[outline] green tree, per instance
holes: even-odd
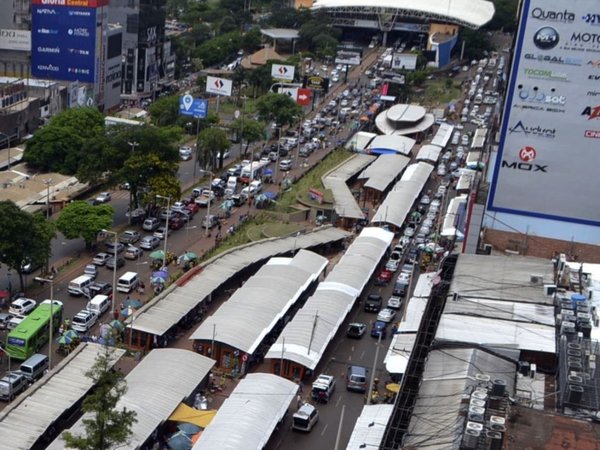
[[[328,58],[332,58],[336,53],[337,47],[339,43],[337,39],[333,36],[329,34],[325,33],[321,33],[314,37],[313,40],[312,47],[319,56],[324,59]]]
[[[130,190],[134,208],[142,204],[146,205],[154,203],[154,194],[167,195],[171,195],[170,192],[161,191],[154,186],[155,192],[142,195],[144,188],[154,189],[150,183],[153,180],[163,179],[163,180],[171,178],[177,180],[176,176],[178,165],[176,161],[168,161],[161,158],[160,155],[153,152],[147,154],[135,152],[125,163],[121,170],[121,175],[130,185]],[[173,185],[174,181],[162,181],[163,184]]]
[[[33,215],[21,210],[14,202],[6,200],[0,202],[0,238],[0,263],[4,264],[19,275],[20,289],[24,290],[22,267],[22,262],[27,259],[36,265],[41,265],[46,263],[51,253],[51,241],[55,234],[55,228],[53,223],[48,221],[41,215]]]
[[[471,30],[466,28],[461,31],[461,36],[465,43],[465,51],[464,56],[467,60],[480,59],[484,57],[485,52],[491,52],[494,48],[487,34],[484,30]]]
[[[108,346],[103,346],[102,350],[98,355],[93,366],[84,374],[93,381],[95,388],[92,393],[85,398],[82,405],[82,409],[85,414],[82,419],[84,431],[83,435],[75,435],[68,431],[63,434],[66,447],[81,450],[100,450],[111,449],[126,442],[131,434],[131,427],[137,421],[136,412],[124,408],[118,408],[119,399],[127,392],[127,385],[123,373],[113,369],[115,359],[114,350]]]
[[[241,117],[230,123],[230,128],[235,131],[237,135],[241,137],[242,154],[246,155],[249,147],[252,143],[260,140],[264,137],[264,131],[265,125],[258,121],[251,119]],[[246,147],[243,146],[244,140],[246,141]]]
[[[256,103],[256,107],[259,119],[265,122],[275,122],[277,126],[293,125],[302,115],[302,108],[291,98],[287,95],[281,94],[268,93],[268,94],[259,98]]]
[[[493,0],[495,8],[494,16],[490,22],[484,28],[495,30],[501,30],[505,32],[515,32],[517,23],[516,19],[517,15],[517,10],[519,3],[513,0]]]
[[[114,208],[108,204],[96,205],[92,205],[84,201],[74,201],[66,206],[62,211],[56,223],[58,230],[62,232],[67,239],[83,238],[87,248],[91,248],[93,242],[95,242],[98,234],[102,229],[108,229],[112,225],[114,213]]]
[[[214,169],[223,167],[223,152],[229,148],[230,144],[225,131],[219,128],[208,128],[199,133],[197,144],[197,153],[196,158],[201,169]],[[217,167],[216,160],[216,155],[220,153],[221,157]]]
[[[149,107],[150,116],[154,125],[159,126],[176,125],[181,117],[179,113],[179,96],[175,95],[160,98]]]

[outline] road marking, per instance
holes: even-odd
[[[338,396],[338,400],[337,400],[335,405],[336,409],[338,407],[340,402],[342,398],[341,396]]]
[[[365,351],[364,350],[361,354],[359,359],[361,360],[363,359],[365,355]]]
[[[325,433],[328,427],[328,423],[327,425],[326,423],[321,433],[321,435],[322,437]]]

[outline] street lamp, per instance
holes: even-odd
[[[10,148],[11,150],[10,143],[10,137],[8,134],[1,132],[0,131],[0,135],[2,135],[6,137],[7,141],[8,156],[7,163],[7,171],[10,170]]]
[[[47,207],[46,216],[47,220],[49,219],[50,215],[49,196],[50,194],[50,186],[53,180],[51,179],[53,178],[48,178],[50,179],[46,179],[42,180],[45,185],[46,185],[47,192],[46,207]]]
[[[132,196],[131,187],[130,185],[129,194],[129,225],[132,225]],[[133,154],[135,150],[135,147],[139,145],[139,143],[135,141],[131,141],[127,143],[129,144],[131,148],[130,155],[134,155]]]
[[[208,236],[208,233],[210,229],[209,226],[210,210],[212,193],[212,187],[213,173],[212,171],[204,170],[200,170],[205,174],[209,174],[210,176],[210,185],[209,190],[211,194],[209,194],[207,206],[207,210],[204,227],[205,229],[205,236]]]
[[[114,234],[114,251],[113,258],[114,256],[113,275],[113,285],[111,299],[112,303],[111,304],[111,313],[114,314],[115,308],[115,304],[117,293],[116,279],[117,263],[117,245],[118,247],[117,233],[109,230],[103,229],[102,232],[106,234]]]
[[[11,370],[11,357],[7,350],[1,346],[0,345],[0,350],[6,354],[8,358],[8,374],[10,374]],[[9,400],[12,396],[12,383],[8,383],[9,385]]]
[[[49,352],[48,356],[49,360],[49,370],[53,369],[52,368],[52,353],[53,331],[54,326],[53,321],[53,317],[54,295],[54,280],[50,278],[36,277],[35,276],[35,280],[41,283],[46,284],[50,284],[50,312],[49,335]]]
[[[166,223],[165,228],[164,239],[163,262],[163,269],[167,266],[166,262],[167,250],[167,244],[169,229],[169,218],[171,213],[170,208],[170,204],[171,198],[170,196],[166,196],[158,195],[157,193],[156,198],[163,199],[167,200]]]

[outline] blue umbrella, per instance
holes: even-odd
[[[151,278],[151,282],[154,284],[163,284],[166,282],[166,278],[157,276]]]
[[[201,431],[202,431],[202,428],[192,423],[187,423],[183,422],[185,423],[180,423],[177,427],[179,430],[185,433],[190,436],[192,436]]]
[[[72,338],[68,337],[70,336],[62,335],[55,341],[59,344],[64,345],[68,345],[72,343]]]
[[[118,320],[114,319],[116,320],[112,320],[109,324],[112,328],[118,330],[118,331],[122,331],[124,328],[124,327],[123,323]]]
[[[193,444],[191,438],[187,434],[182,431],[179,431],[170,438],[167,443],[171,450],[191,450]]]
[[[277,196],[277,193],[273,192],[266,192],[264,193],[265,197],[266,197],[271,200],[275,200]]]
[[[135,309],[132,307],[127,307],[123,309],[122,309],[120,313],[123,317],[128,317],[135,313]]]
[[[125,307],[130,307],[136,309],[137,309],[144,305],[143,304],[139,299],[128,299],[123,303]]]
[[[165,270],[157,270],[159,271],[155,271],[152,273],[152,277],[157,277],[168,278],[168,272]]]

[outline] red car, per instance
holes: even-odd
[[[179,216],[177,216],[172,218],[169,221],[169,228],[172,230],[178,230],[184,227],[187,221]]]
[[[186,205],[185,208],[190,211],[192,215],[194,215],[198,212],[200,208],[199,207],[196,203],[193,202]]]
[[[393,272],[383,269],[380,273],[377,278],[375,282],[376,285],[386,285],[391,281],[393,274]]]

